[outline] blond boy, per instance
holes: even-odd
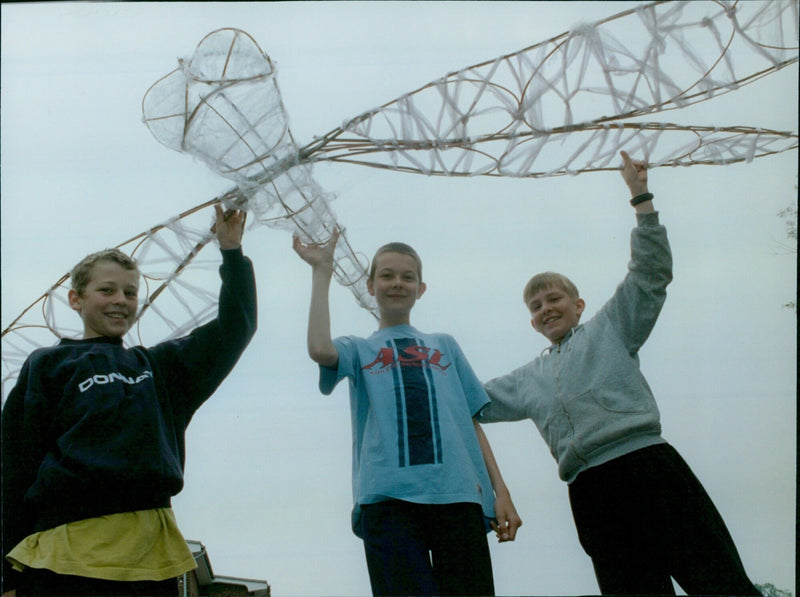
[[[586,306],[574,284],[562,275],[550,272],[534,276],[524,288],[524,301],[530,312],[532,326],[552,344],[534,361],[485,384],[492,405],[482,413],[481,422],[533,419],[558,463],[559,477],[568,483],[570,501],[581,545],[592,560],[600,590],[605,594],[674,594],[671,577],[689,594],[759,595],[747,576],[726,526],[699,481],[676,451],[662,438],[659,412],[652,393],[639,368],[639,350],[651,332],[666,297],[666,288],[672,278],[672,260],[665,229],[659,222],[647,185],[647,168],[623,152],[622,175],[632,195],[638,224],[632,233],[629,272],[612,297],[590,321],[579,323]]]
[[[3,595],[177,595],[177,577],[196,566],[175,521],[170,499],[182,489],[185,454],[184,433],[195,411],[211,396],[233,367],[256,330],[256,292],[252,265],[240,248],[245,214],[235,211],[226,216],[217,205],[215,230],[222,254],[219,316],[186,336],[148,348],[123,346],[122,339],[137,317],[140,272],[134,260],[115,248],[90,255],[73,269],[69,303],[83,320],[83,339],[61,339],[56,346],[38,349],[28,357],[3,409]]]

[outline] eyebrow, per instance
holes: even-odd
[[[395,270],[394,268],[387,266],[378,269],[376,273],[378,274],[385,273],[393,273],[397,272],[401,274],[406,274],[410,273],[414,275],[418,275],[416,269],[412,268]]]
[[[559,290],[553,290],[545,293],[543,297],[544,299],[548,299],[552,298],[556,296],[560,297],[561,296],[566,296],[566,292]],[[540,298],[530,298],[527,303],[529,305],[538,304],[543,300]]]
[[[99,286],[113,286],[117,287],[118,286],[127,290],[132,289],[138,291],[139,287],[138,285],[134,285],[130,284],[126,285],[120,285],[116,282],[111,280],[93,280],[89,283],[93,283]]]

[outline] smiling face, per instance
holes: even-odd
[[[84,338],[105,337],[122,337],[132,325],[137,314],[138,298],[139,272],[135,269],[127,269],[120,264],[109,260],[99,260],[93,266],[87,283],[81,294],[74,289],[69,291],[70,306],[80,314],[84,324]]]
[[[534,293],[526,303],[531,314],[531,322],[534,328],[545,336],[554,344],[563,339],[570,329],[576,326],[585,307],[585,303],[582,299],[569,296],[567,292],[555,286],[550,286]]]
[[[373,277],[367,279],[367,287],[370,294],[375,297],[381,316],[380,328],[403,324],[408,324],[410,320],[410,312],[418,298],[422,296],[426,288],[425,284],[420,280],[418,264],[412,256],[391,251],[387,251],[379,254],[375,259],[375,269]]]

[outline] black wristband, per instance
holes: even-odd
[[[630,201],[631,206],[635,206],[646,201],[652,200],[654,196],[651,192],[647,192],[642,194],[633,197]]]

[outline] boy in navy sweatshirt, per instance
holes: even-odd
[[[245,216],[239,210],[226,214],[217,205],[215,230],[222,254],[220,299],[218,317],[183,337],[150,347],[123,347],[122,338],[136,319],[140,273],[134,260],[114,248],[89,255],[72,270],[69,304],[83,319],[84,333],[81,340],[63,339],[55,346],[35,350],[27,359],[4,406],[2,424],[3,592],[19,595],[177,595],[177,578],[196,564],[176,524],[170,498],[182,490],[185,455],[185,431],[196,409],[211,396],[233,367],[256,331],[256,291],[252,264],[240,249]]]

